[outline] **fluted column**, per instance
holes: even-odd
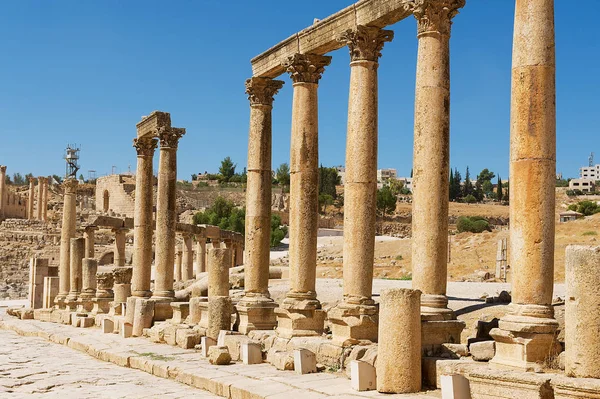
[[[447,275],[448,212],[450,124],[450,81],[449,44],[452,19],[465,4],[465,0],[415,0],[410,3],[417,22],[418,32],[418,52],[415,103],[415,112],[413,174],[412,244],[413,288],[422,291],[423,295],[421,300],[422,312],[427,318],[434,320],[448,320],[454,318],[453,312],[447,307],[448,301],[446,295]]]
[[[349,47],[351,58],[351,68],[346,150],[346,166],[344,201],[343,302],[339,307],[340,313],[332,330],[336,340],[344,341],[349,338],[377,340],[377,309],[372,298],[372,287],[375,240],[377,174],[378,120],[378,62],[384,43],[393,40],[393,32],[373,27],[359,26],[355,29],[346,32],[338,39]],[[351,330],[348,325],[363,325],[363,328]]]
[[[37,179],[38,183],[37,188],[37,214],[36,216],[37,220],[43,220],[43,211],[44,203],[43,188],[45,184],[46,178],[44,177],[38,177]]]
[[[0,165],[0,218],[3,218],[5,215],[5,208],[8,202],[6,197],[8,197],[6,194],[6,171],[7,167],[3,165]]]
[[[511,309],[499,322],[499,329],[493,330],[497,351],[492,364],[530,370],[542,369],[540,363],[556,352],[555,332],[558,326],[551,306],[553,293],[555,228],[555,192],[554,187],[556,164],[556,114],[554,0],[520,0],[516,2],[513,47],[510,155],[510,261],[513,285]]]
[[[195,270],[196,274],[196,278],[201,273],[206,272],[206,237],[202,235],[197,235],[196,258],[196,268]]]
[[[331,57],[311,54],[295,54],[284,61],[284,65],[292,80],[294,89],[293,100],[290,160],[290,242],[289,250],[291,286],[281,306],[282,312],[278,312],[278,335],[284,336],[320,334],[323,329],[324,314],[320,311],[321,305],[317,299],[316,286],[317,235],[318,223],[318,83],[325,68],[331,61]],[[302,312],[304,317],[301,322],[289,313]]]
[[[28,204],[28,219],[30,220],[34,220],[34,207],[35,197],[34,193],[35,187],[35,179],[32,177],[30,177],[29,180]]]
[[[179,140],[185,133],[185,129],[179,128],[164,128],[159,131],[160,151],[156,220],[156,271],[154,297],[168,299],[174,297],[173,282],[173,271],[175,256],[175,241],[177,216],[176,209],[177,150]]]
[[[42,216],[42,220],[47,222],[48,221],[47,212],[48,208],[49,188],[49,178],[46,177],[44,180],[43,191],[43,197]]]
[[[181,276],[183,281],[187,281],[193,279],[194,268],[193,263],[194,259],[193,254],[193,243],[192,236],[188,234],[182,235],[183,241],[183,248],[182,263]]]
[[[55,299],[55,303],[61,308],[64,307],[64,301],[70,290],[70,239],[75,236],[76,224],[76,194],[78,183],[76,179],[68,179],[63,182],[64,197],[63,214],[61,230],[61,239],[59,265],[59,292]]]
[[[133,145],[136,149],[137,153],[136,186],[134,210],[134,239],[133,262],[132,295],[138,297],[149,297],[153,294],[150,289],[151,283],[151,269],[153,254],[153,160],[155,150],[158,144],[158,140],[156,138],[144,136],[146,137],[136,138]]]

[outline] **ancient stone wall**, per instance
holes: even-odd
[[[5,195],[4,199],[0,199],[0,200],[4,200],[3,206],[5,218],[27,218],[27,196],[14,192],[9,189],[7,195]]]
[[[97,178],[95,196],[96,206],[96,210],[106,212],[110,211],[128,217],[134,217],[134,202],[135,180],[133,176],[125,175],[111,175]]]

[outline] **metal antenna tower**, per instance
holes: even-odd
[[[593,167],[594,165],[594,154],[593,151],[590,155],[589,160],[589,167]]]
[[[79,160],[79,156],[80,148],[75,144],[69,144],[66,149],[64,158],[66,162],[66,168],[65,179],[73,178],[77,178],[77,173],[80,169]]]

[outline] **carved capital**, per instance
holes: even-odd
[[[46,184],[48,180],[46,177],[38,177],[37,180],[38,180],[38,184],[43,185],[41,184]]]
[[[245,81],[246,90],[251,106],[256,105],[263,105],[272,106],[275,94],[284,86],[284,82],[279,80],[274,80],[269,78],[259,77],[253,77]]]
[[[385,42],[391,42],[394,36],[394,32],[390,30],[385,30],[375,27],[371,27],[359,25],[356,29],[350,29],[341,34],[338,41],[347,45],[350,51],[351,61],[372,61],[377,62],[381,56],[381,52],[384,46]]]
[[[70,178],[72,179],[66,179],[62,184],[64,189],[64,193],[67,194],[76,194],[77,189],[78,185],[78,181],[75,179]]]
[[[5,174],[7,169],[7,166],[3,165],[0,165],[0,173]]]
[[[118,267],[114,269],[113,268],[114,283],[117,284],[130,284],[131,282],[133,269],[130,267]]]
[[[136,149],[138,156],[153,156],[155,150],[158,144],[158,140],[155,138],[144,136],[144,137],[133,139],[133,145]]]
[[[293,82],[294,83],[318,83],[325,68],[327,66],[331,63],[332,57],[313,54],[302,54],[298,53],[287,58],[283,63]]]
[[[161,148],[168,148],[177,149],[179,140],[186,132],[185,128],[160,128],[158,132],[158,136],[160,143]]]
[[[37,180],[33,177],[29,177],[28,179],[31,187],[32,186],[35,184],[35,180]]]
[[[412,12],[417,21],[418,29],[418,35],[434,32],[444,35],[450,35],[452,20],[459,12],[458,10],[465,6],[466,0],[410,0],[407,6]]]
[[[114,282],[114,276],[112,272],[97,272],[96,276],[97,284],[97,289],[98,291],[96,296],[101,297],[103,296],[97,295],[101,293],[109,294],[108,297],[112,296],[112,290]]]

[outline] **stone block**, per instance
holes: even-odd
[[[231,357],[228,348],[225,346],[210,346],[208,353],[209,362],[214,365],[227,365],[231,363]]]
[[[190,329],[178,329],[176,332],[176,342],[178,347],[185,349],[192,349],[200,343],[201,336],[197,331]]]
[[[242,355],[242,362],[247,365],[258,364],[262,363],[262,351],[260,343],[250,342],[242,343],[241,349]]]
[[[354,360],[350,362],[351,385],[351,389],[358,391],[363,391],[372,390],[376,389],[376,370],[374,366],[366,362],[358,360]]]
[[[128,313],[133,313],[131,316],[132,320],[131,322],[133,326],[132,335],[136,337],[142,336],[144,329],[152,327],[152,322],[154,315],[154,301],[148,299],[142,298],[136,298],[134,302],[132,302],[134,308],[132,312],[129,312],[129,306],[128,309]],[[129,315],[126,315],[126,319],[129,323]],[[128,300],[128,304],[130,304],[129,299]]]
[[[465,377],[461,375],[441,375],[441,381],[442,399],[471,399],[471,395],[470,391],[469,380]]]
[[[302,374],[317,373],[317,368],[316,357],[315,353],[310,351],[306,349],[295,349],[294,352],[294,369],[297,374]]]
[[[123,322],[120,326],[120,336],[123,338],[128,338],[132,336],[132,328],[133,328],[132,324],[127,322]]]
[[[279,370],[294,370],[294,357],[290,353],[286,351],[282,351],[272,348],[267,352],[267,362],[273,365]]]
[[[176,324],[180,324],[184,323],[189,314],[190,302],[171,302],[171,306],[173,310],[173,316],[170,320],[171,323]]]
[[[201,350],[201,355],[206,358],[208,357],[210,347],[215,346],[216,344],[216,340],[206,336],[202,336],[200,341],[202,349]]]
[[[79,325],[80,327],[85,328],[93,327],[95,325],[95,321],[94,317],[80,317],[79,320],[80,320]]]
[[[189,323],[193,325],[200,323],[202,314],[201,308],[201,304],[207,302],[209,298],[203,297],[194,297],[189,299]]]
[[[495,353],[495,341],[484,341],[482,342],[478,342],[470,345],[470,352],[472,356],[474,361],[490,361],[494,357]]]
[[[462,344],[456,344],[446,343],[441,345],[440,353],[440,357],[451,359],[458,359],[462,357],[467,357],[469,354],[469,350],[467,346]]]

